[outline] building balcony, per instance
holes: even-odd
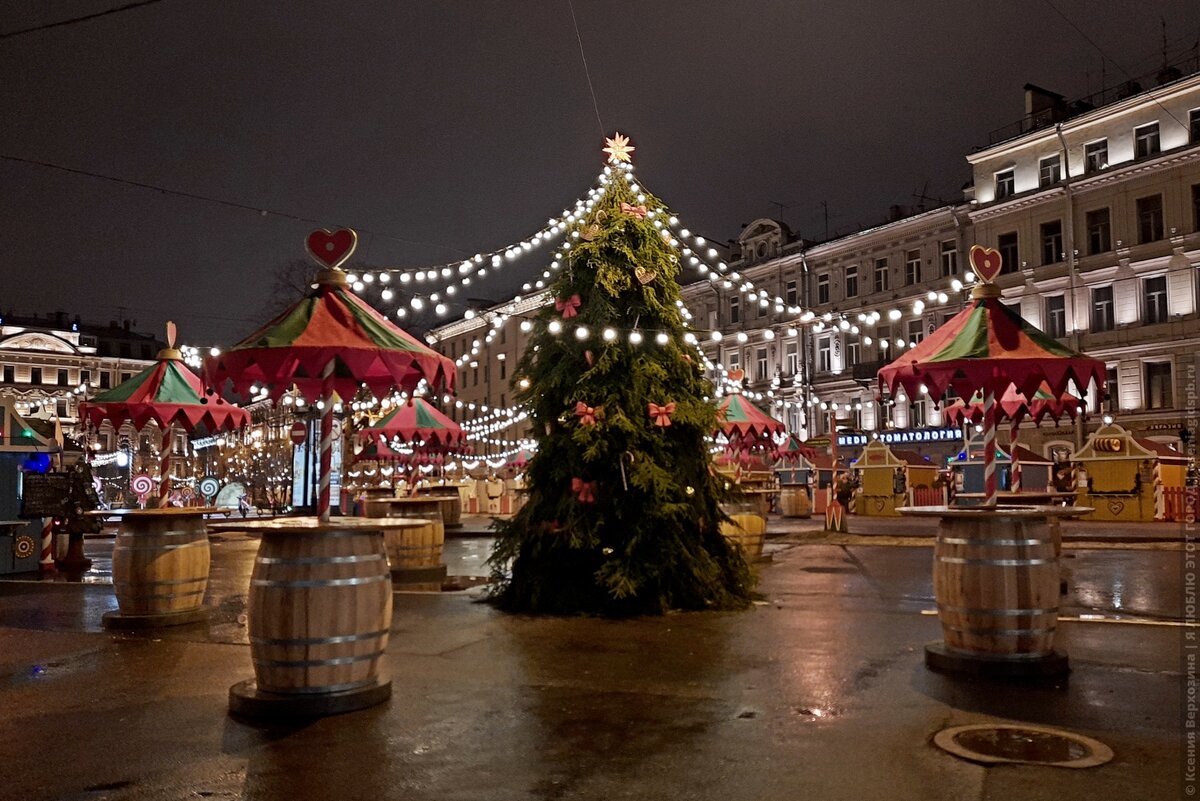
[[[860,362],[854,365],[851,370],[851,377],[856,381],[874,381],[877,377],[879,370],[885,366],[888,362],[887,360],[875,360]]]

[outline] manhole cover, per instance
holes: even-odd
[[[1113,758],[1113,750],[1099,741],[1080,735],[1060,730],[1032,725],[988,724],[977,724],[950,728],[939,732],[934,737],[934,744],[957,757],[984,764],[1012,763],[1074,768],[1086,768],[1105,764]]]
[[[801,569],[807,572],[814,573],[843,574],[858,573],[858,569],[853,567],[831,566],[808,566]]]

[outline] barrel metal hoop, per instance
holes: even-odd
[[[366,563],[384,559],[386,555],[379,553],[367,553],[358,555],[342,556],[309,557],[287,558],[260,556],[256,557],[255,563],[273,565],[305,565],[328,564],[343,564]]]
[[[388,635],[389,629],[350,635],[343,635],[327,637],[299,638],[289,638],[249,637],[250,642],[256,644],[286,646],[311,645],[331,645],[375,639]]]
[[[942,627],[946,630],[961,633],[980,636],[1041,636],[1056,630],[1055,625],[1038,628],[1025,628],[1005,629],[964,627],[954,626],[943,622]]]
[[[144,539],[152,537],[195,537],[207,539],[207,534],[205,530],[201,529],[195,530],[148,532],[124,531],[118,531],[117,535],[117,539]]]
[[[164,552],[195,547],[209,547],[209,543],[207,539],[180,544],[154,546],[146,545],[135,545],[131,546],[125,545],[119,542],[114,545],[114,553],[121,552]]]
[[[1058,607],[1048,608],[970,608],[938,603],[938,610],[957,614],[976,615],[1021,616],[1029,616],[1043,614],[1058,614]]]
[[[204,595],[205,590],[201,589],[196,591],[180,593],[127,593],[125,596],[131,599],[175,599],[192,597]]]
[[[113,586],[176,586],[201,582],[207,582],[208,576],[171,580],[145,581],[113,581]]]
[[[944,563],[971,566],[1032,566],[1056,564],[1057,560],[1052,558],[1046,559],[979,559],[943,556],[939,555],[936,560]]]
[[[257,665],[280,668],[296,668],[327,667],[351,664],[377,659],[383,657],[384,651],[380,650],[370,653],[351,656],[321,659],[299,660],[281,660],[253,657],[252,661]]]
[[[313,579],[293,580],[255,579],[251,580],[251,586],[270,588],[291,588],[357,586],[386,581],[390,581],[390,573],[377,575],[336,579]]]
[[[1050,540],[1036,539],[978,539],[955,537],[938,537],[938,542],[950,545],[975,546],[1052,546],[1054,542]]]

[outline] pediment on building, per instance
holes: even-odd
[[[74,355],[79,352],[75,346],[64,340],[51,334],[43,332],[23,332],[0,339],[0,349],[26,350],[33,351],[59,353]]]
[[[761,238],[768,237],[773,238],[777,241],[782,240],[782,232],[779,222],[769,219],[763,218],[754,221],[745,227],[738,238],[739,242],[744,243]]]

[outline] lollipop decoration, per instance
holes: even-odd
[[[198,489],[205,499],[206,503],[211,503],[212,499],[216,496],[220,488],[220,482],[215,476],[209,475],[201,479],[198,483]]]
[[[154,490],[154,483],[150,476],[145,474],[138,474],[130,480],[130,488],[138,497],[139,506],[145,507],[146,497]]]

